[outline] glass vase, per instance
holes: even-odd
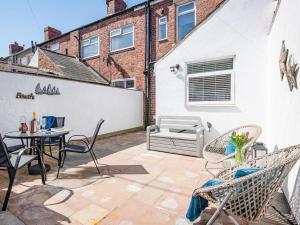
[[[237,164],[241,164],[244,160],[244,153],[243,148],[236,148],[235,160]]]

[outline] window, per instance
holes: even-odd
[[[165,16],[160,18],[159,19],[159,40],[163,40],[167,39],[167,17]]]
[[[60,47],[59,43],[54,43],[56,44],[52,44],[50,47],[50,50],[53,51],[57,52],[57,50],[58,52]]]
[[[125,49],[130,48],[134,46],[134,29],[133,25],[128,25],[130,26],[127,26],[113,30],[110,33],[110,51],[112,52]]]
[[[234,88],[233,65],[234,61],[232,57],[224,59],[187,64],[187,104],[192,105],[230,105],[234,104]]]
[[[21,57],[20,61],[21,65],[28,65],[29,63],[29,61],[28,56],[25,56]]]
[[[97,36],[94,36],[90,37],[81,41],[81,54],[82,58],[87,58],[100,55],[99,54],[99,37]]]
[[[193,2],[189,2],[191,3],[184,4],[177,7],[177,39],[178,41],[184,38],[194,27],[196,23],[195,14],[195,3]]]
[[[131,89],[135,89],[135,79],[131,78],[127,78],[129,79],[120,79],[112,81],[112,86],[122,88]]]

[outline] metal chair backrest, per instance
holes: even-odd
[[[0,133],[0,167],[2,166],[9,167],[13,167],[10,160],[6,145],[5,144],[1,135]]]
[[[94,145],[99,132],[101,127],[104,122],[105,121],[101,118],[98,122],[95,130],[90,144],[89,149],[92,149]]]
[[[65,123],[65,117],[56,117],[56,122],[53,127],[54,128],[59,128],[64,127]]]

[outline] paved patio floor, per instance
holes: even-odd
[[[188,225],[184,218],[193,190],[208,180],[210,176],[204,169],[204,159],[165,153],[146,151],[145,132],[134,132],[97,141],[95,151],[100,164],[102,175],[98,174],[89,154],[84,155],[78,154],[69,154],[66,160],[65,167],[61,170],[60,179],[55,179],[57,168],[56,161],[46,158],[46,162],[51,164],[52,168],[48,175],[47,185],[42,186],[40,176],[29,176],[26,167],[18,173],[9,204],[9,215],[0,217],[3,224],[10,224],[4,219],[13,221],[12,214],[22,221],[18,224],[39,225],[72,224],[77,225],[87,225],[91,224],[104,225]],[[8,181],[6,173],[0,172],[0,201],[3,201]],[[205,224],[215,209],[209,207],[205,212],[203,218],[197,225]],[[215,224],[231,224],[223,215]],[[260,224],[277,224],[268,219]],[[240,221],[242,225],[247,223]]]

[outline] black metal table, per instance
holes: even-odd
[[[44,153],[45,155],[44,148],[44,141],[47,137],[48,138],[62,137],[62,141],[63,143],[65,139],[65,135],[70,134],[68,133],[72,130],[64,128],[63,128],[54,128],[56,129],[46,130],[39,130],[39,131],[35,133],[25,132],[27,133],[22,133],[18,131],[16,131],[10,132],[5,134],[5,137],[11,139],[17,139],[26,140],[26,144],[28,148],[34,146],[38,147],[39,146],[43,156]],[[41,173],[40,168],[38,164],[34,165],[30,165],[28,169],[30,174],[39,174]],[[46,172],[48,172],[51,168],[49,164],[45,164]],[[49,156],[55,159],[58,159],[55,157],[53,157],[47,154]],[[38,143],[38,146],[35,145]]]

